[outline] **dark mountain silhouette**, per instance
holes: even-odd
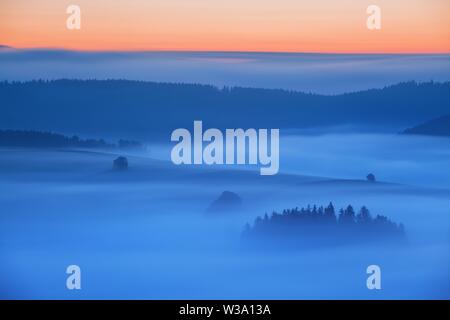
[[[0,130],[0,146],[13,147],[53,148],[71,147],[80,148],[98,148],[109,149],[113,148],[128,149],[137,149],[144,148],[142,144],[135,141],[119,140],[117,144],[107,142],[102,139],[81,139],[77,136],[68,137],[61,134],[28,130]]]
[[[445,116],[444,116],[428,121],[424,123],[411,128],[407,129],[402,133],[407,134],[426,135],[435,136],[450,136],[450,114]]]
[[[394,126],[397,130],[449,112],[450,104],[450,83],[422,83],[408,82],[384,88],[331,96],[280,90],[241,88],[218,88],[206,85],[158,83],[121,80],[60,80],[56,81],[6,82],[0,83],[0,96],[2,100],[0,119],[0,128],[46,130],[94,135],[114,134],[131,136],[138,139],[165,138],[177,127],[191,128],[194,120],[203,120],[205,126],[222,129],[229,128],[308,128],[334,126],[356,125],[362,128]]]
[[[210,206],[207,211],[211,213],[231,212],[232,211],[240,208],[242,204],[242,200],[240,196],[237,194],[233,192],[229,191],[225,191],[215,200],[214,200]]]
[[[364,205],[357,213],[350,204],[336,212],[331,202],[327,207],[310,206],[285,210],[281,213],[273,212],[271,216],[265,215],[256,219],[253,226],[246,225],[243,235],[244,239],[262,248],[273,247],[282,247],[289,248],[346,245],[369,243],[373,244],[390,243],[402,243],[405,239],[404,225],[391,222],[387,217],[380,215],[373,217],[368,209]]]

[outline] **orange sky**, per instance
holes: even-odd
[[[245,0],[54,0],[0,0],[0,44],[21,48],[46,47],[86,50],[186,50],[324,52],[368,52],[450,53],[450,0]],[[366,28],[366,7],[374,3],[382,8],[382,30],[372,32]],[[66,25],[66,9],[69,4],[78,4],[81,8],[81,30],[67,30]]]

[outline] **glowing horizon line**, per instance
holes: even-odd
[[[353,54],[358,55],[450,55],[450,51],[400,51],[396,50],[388,51],[344,51],[346,50],[338,51],[316,51],[272,50],[223,50],[193,49],[161,48],[145,49],[141,48],[119,49],[110,48],[108,49],[87,49],[81,48],[59,47],[24,47],[10,46],[6,44],[0,44],[7,49],[18,50],[43,50],[66,51],[78,52],[85,53],[85,52],[98,53],[106,52],[113,53],[115,52],[120,53],[134,53],[157,52],[190,53],[266,53],[306,54],[310,54],[349,55]]]

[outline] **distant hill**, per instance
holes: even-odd
[[[0,82],[0,128],[19,129],[27,129],[62,132],[77,132],[84,135],[108,135],[133,137],[140,140],[161,137],[166,139],[175,128],[185,127],[191,128],[194,120],[203,120],[204,127],[229,128],[279,128],[283,129],[328,127],[349,125],[364,128],[376,127],[381,128],[393,127],[397,130],[450,112],[450,83],[422,83],[408,82],[384,88],[331,96],[281,90],[242,88],[238,87],[220,89],[212,86],[189,84],[175,84],[119,80],[56,80],[58,81]]]
[[[408,134],[426,135],[437,136],[450,136],[450,114],[445,116],[444,116],[428,121],[424,123],[411,128],[405,130],[403,133]]]
[[[28,130],[0,130],[0,146],[7,147],[22,147],[45,148],[54,148],[52,147],[60,148],[64,147],[83,148],[99,148],[103,149],[122,148],[120,149],[129,148],[140,148],[144,147],[140,143],[135,141],[119,140],[117,144],[109,143],[102,139],[81,139],[77,136],[68,137],[60,134],[49,132],[43,132]]]
[[[210,213],[218,213],[231,212],[237,210],[239,210],[242,204],[242,200],[241,197],[237,194],[233,192],[229,191],[224,191],[217,199],[213,201],[207,210]]]

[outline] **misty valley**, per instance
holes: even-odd
[[[280,173],[272,176],[260,176],[258,169],[232,166],[176,166],[169,160],[172,145],[148,142],[146,148],[119,149],[58,147],[36,148],[4,146],[0,149],[1,194],[1,275],[10,275],[2,280],[14,287],[13,278],[28,282],[29,290],[15,293],[25,298],[38,293],[42,297],[67,297],[74,295],[59,284],[63,275],[57,271],[70,264],[81,265],[88,289],[75,293],[81,297],[211,298],[319,298],[382,297],[386,298],[423,297],[424,293],[440,298],[446,291],[431,291],[426,288],[437,283],[448,284],[448,271],[444,268],[449,258],[450,203],[449,172],[441,170],[450,166],[450,145],[447,138],[380,134],[284,135],[280,134]],[[383,271],[383,290],[375,293],[365,287],[367,265],[379,264]],[[114,279],[114,274],[122,274],[121,280]],[[29,273],[29,265],[36,267]]]
[[[0,82],[1,109],[0,132],[0,284],[9,290],[0,292],[2,298],[89,299],[393,299],[449,298],[450,278],[448,267],[450,260],[450,82],[404,82],[380,88],[332,95],[275,89],[216,87],[209,85],[118,80],[67,80]],[[380,61],[354,56],[330,57],[293,55],[286,68],[317,59],[316,73],[323,73],[322,60],[337,63]],[[232,131],[232,148],[227,149],[227,129]],[[76,274],[67,275],[66,271],[81,272],[81,283],[75,282]],[[410,57],[398,56],[389,65],[401,59],[407,66]],[[430,57],[433,64],[445,58]]]

